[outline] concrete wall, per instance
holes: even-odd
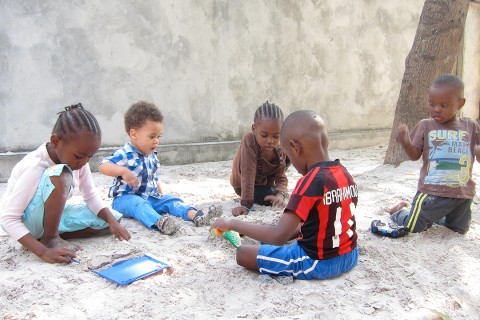
[[[0,152],[32,150],[48,139],[58,112],[63,106],[79,102],[96,115],[103,128],[103,147],[123,145],[127,137],[123,129],[123,114],[130,104],[141,99],[155,102],[165,115],[165,132],[161,144],[181,145],[236,141],[250,128],[254,110],[267,99],[279,105],[286,114],[298,109],[314,109],[324,117],[338,144],[331,143],[332,147],[358,147],[387,140],[404,70],[404,62],[412,44],[423,3],[417,0],[394,1],[374,0],[357,1],[337,0],[308,1],[272,0],[224,1],[166,0],[119,1],[113,0],[74,0],[56,1],[0,0]],[[465,61],[477,69],[465,68],[465,79],[472,88],[468,88],[469,102],[478,101],[479,68],[478,37],[479,6],[473,3],[467,26],[466,43]],[[478,116],[478,108],[469,105],[465,112]],[[210,148],[191,148],[192,152],[211,152]]]
[[[65,105],[81,102],[96,115],[102,125],[104,146],[122,145],[126,139],[122,122],[123,113],[130,104],[140,99],[154,101],[164,112],[166,129],[162,144],[236,140],[250,128],[254,109],[267,99],[278,104],[286,113],[303,108],[315,109],[327,119],[330,131],[386,128],[390,126],[406,56],[410,49],[422,5],[419,1],[349,1],[345,0],[313,1],[163,1],[153,0],[131,1],[83,1],[77,0],[53,1],[1,0],[0,5],[0,89],[1,121],[0,151],[31,150],[48,138],[58,111]]]
[[[480,3],[471,3],[467,17],[465,28],[464,47],[464,56],[463,79],[465,83],[465,90],[466,104],[464,108],[463,114],[474,119],[479,119],[480,103]]]

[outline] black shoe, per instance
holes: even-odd
[[[371,231],[372,233],[388,237],[394,238],[398,238],[406,236],[408,233],[408,228],[407,228],[403,226],[399,226],[392,222],[388,224],[383,222],[379,220],[373,220],[371,223]]]

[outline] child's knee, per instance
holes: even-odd
[[[459,228],[455,226],[448,226],[446,227],[453,231],[458,233],[464,235],[468,232],[469,228],[467,226],[466,230],[465,228]]]
[[[470,217],[465,220],[455,221],[449,221],[448,217],[445,224],[445,226],[448,228],[453,231],[461,234],[464,235],[468,232],[471,220]]]
[[[237,255],[236,253],[237,264],[243,267],[248,267],[249,264],[248,261],[251,260],[250,254],[251,256],[250,250],[248,250],[248,246],[241,246],[237,248]],[[257,257],[255,255],[255,261]]]
[[[51,176],[50,179],[56,190],[63,193],[68,197],[73,181],[73,176],[70,170],[68,170],[65,166],[59,176]]]
[[[258,270],[257,261],[258,247],[256,246],[247,245],[243,245],[239,247],[238,246],[236,253],[236,260],[237,264],[246,268],[253,270]]]
[[[245,246],[241,246],[237,248],[236,253],[236,260],[237,264],[242,265],[241,261],[242,262],[244,260],[245,256]]]

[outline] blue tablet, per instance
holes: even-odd
[[[144,256],[132,259],[121,261],[105,269],[101,270],[97,269],[91,271],[121,286],[127,285],[135,281],[156,273],[169,267],[169,265],[146,253]]]

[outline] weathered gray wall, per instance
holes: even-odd
[[[164,113],[166,129],[162,144],[208,142],[237,140],[250,128],[254,109],[267,99],[280,105],[286,114],[298,109],[309,108],[318,111],[326,120],[331,132],[376,130],[390,127],[403,73],[405,58],[411,47],[423,1],[415,0],[395,1],[373,0],[358,1],[340,0],[305,1],[277,0],[249,1],[207,0],[203,1],[161,0],[123,1],[110,0],[96,1],[68,0],[60,1],[0,0],[0,148],[0,152],[30,150],[48,139],[58,111],[65,105],[81,102],[97,116],[103,129],[103,146],[122,145],[126,138],[123,128],[123,113],[131,103],[144,99],[156,103]],[[478,39],[476,45],[469,44],[466,60],[477,65],[474,76],[478,90]],[[474,14],[470,14],[468,32],[478,36],[478,5],[471,5],[476,6]],[[368,139],[362,139],[351,146],[368,143]]]
[[[162,143],[177,143],[236,140],[250,127],[254,109],[267,99],[280,105],[286,114],[301,107],[315,109],[327,119],[331,131],[386,128],[390,126],[406,55],[410,49],[422,5],[421,1],[354,1],[340,0],[318,1],[163,1],[153,0],[131,1],[56,1],[0,0],[0,91],[1,121],[0,151],[31,150],[48,138],[58,111],[65,105],[81,102],[97,116],[104,130],[103,146],[120,145],[127,139],[123,131],[122,116],[128,106],[141,98],[155,102],[165,114],[166,130]]]

